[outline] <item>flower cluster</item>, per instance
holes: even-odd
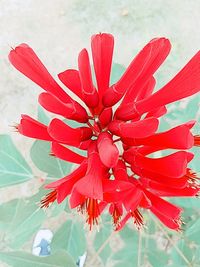
[[[78,57],[78,70],[68,69],[58,75],[61,82],[66,86],[68,90],[63,90],[50,74],[32,49],[26,44],[21,44],[10,52],[9,59],[13,66],[46,91],[39,95],[39,104],[48,111],[68,119],[81,123],[80,127],[72,128],[63,120],[59,118],[52,119],[49,125],[44,125],[27,115],[23,115],[17,128],[20,133],[29,137],[51,142],[51,154],[59,159],[77,164],[75,170],[65,177],[46,185],[45,188],[51,190],[41,201],[41,207],[47,207],[56,200],[59,204],[69,196],[70,207],[77,210],[86,215],[86,221],[91,229],[93,225],[97,225],[99,217],[107,207],[116,230],[120,230],[131,217],[138,228],[143,222],[142,209],[148,209],[167,227],[179,231],[181,223],[180,216],[182,209],[164,199],[163,197],[178,197],[195,196],[199,193],[198,177],[188,166],[194,155],[186,150],[200,145],[200,137],[192,134],[191,129],[196,121],[190,121],[163,132],[157,132],[159,124],[159,118],[167,112],[166,105],[170,103],[192,95],[200,91],[200,52],[198,52],[174,78],[159,90],[154,93],[155,81],[154,74],[170,52],[171,45],[167,38],[156,38],[150,41],[135,57],[119,80],[114,84],[110,85],[110,77],[114,43],[114,37],[110,34],[102,33],[92,36],[91,42],[92,57],[96,79],[96,87],[92,78],[89,56],[87,50],[83,48]],[[174,152],[162,157],[152,157],[151,153],[171,148]],[[87,155],[83,156],[74,151],[73,147],[87,151]],[[78,101],[71,98],[67,92],[69,90],[77,96]]]

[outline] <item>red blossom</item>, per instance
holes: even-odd
[[[103,33],[92,36],[91,44],[92,56],[97,86],[94,85],[88,51],[83,48],[78,57],[78,70],[70,69],[64,71],[57,76],[67,88],[66,92],[53,78],[32,49],[26,44],[21,44],[10,52],[9,57],[11,63],[22,73],[46,91],[39,94],[39,104],[48,111],[68,119],[82,123],[81,127],[72,128],[62,119],[54,118],[47,126],[26,115],[22,115],[22,119],[16,127],[21,134],[29,137],[51,142],[51,149],[50,154],[62,160],[78,164],[75,170],[65,177],[46,185],[45,188],[52,190],[41,200],[41,207],[48,207],[54,202],[62,203],[69,195],[69,202],[71,207],[86,215],[86,220],[90,229],[97,224],[101,214],[108,207],[116,231],[121,229],[131,217],[138,228],[143,225],[143,217],[140,210],[148,209],[165,225],[170,229],[179,230],[181,226],[181,209],[167,201],[162,197],[191,197],[199,194],[199,179],[193,170],[189,169],[188,164],[194,156],[191,152],[185,151],[195,146],[200,146],[200,137],[192,134],[191,130],[196,121],[190,121],[163,132],[158,132],[159,118],[167,113],[166,105],[173,102],[192,95],[200,91],[200,52],[197,53],[175,77],[159,90],[153,93],[156,81],[153,75],[169,54],[171,45],[167,38],[156,38],[150,41],[135,57],[119,80],[114,84],[110,84],[110,80],[114,43],[114,37],[110,34]],[[151,153],[173,148],[175,151],[169,155],[152,158]],[[83,156],[73,151],[73,146],[87,151],[87,155]],[[81,101],[75,101],[68,95],[68,90],[72,91]],[[120,101],[118,107],[114,109],[113,106]],[[84,107],[79,103],[84,102]]]

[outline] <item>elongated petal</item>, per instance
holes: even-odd
[[[170,50],[170,44],[168,40],[164,38],[158,38],[154,39],[148,43],[134,59],[129,66],[119,81],[114,85],[107,90],[103,98],[103,102],[105,106],[111,106],[118,102],[122,98],[124,94],[135,81],[140,78],[141,83],[148,80],[164,60],[168,54]]]
[[[180,149],[191,149],[194,144],[194,138],[187,124],[183,124],[183,125],[178,126],[169,130],[165,132],[155,134],[151,136],[144,138],[133,139],[129,138],[124,138],[123,141],[126,144],[130,146],[131,145],[137,146],[141,145],[145,145],[165,149],[165,148]]]
[[[151,211],[164,225],[173,230],[177,230],[176,231],[180,230],[180,226],[179,219],[175,220],[173,218],[166,216],[165,215],[165,214],[159,212],[156,208],[152,207],[151,210]]]
[[[46,185],[45,186],[46,189],[55,189],[57,188],[67,181],[72,179],[74,182],[74,183],[85,175],[87,170],[87,161],[83,161],[81,164],[81,165],[68,175],[62,178],[50,183]]]
[[[141,176],[140,180],[145,187],[153,187],[154,185],[157,186],[157,184],[165,185],[169,186],[173,188],[183,188],[187,185],[188,181],[188,177],[185,176],[181,177],[171,177],[152,172],[148,171],[143,169],[144,170],[141,170],[137,173],[137,169],[136,172],[140,177]]]
[[[101,126],[105,127],[111,122],[113,113],[112,110],[112,108],[105,108],[99,116],[99,119]]]
[[[104,33],[99,33],[101,34],[93,35],[92,38],[91,43],[92,53],[97,84],[98,85],[98,89],[100,96],[109,88],[109,84],[111,68],[113,51],[114,43],[114,39],[112,35]]]
[[[118,149],[115,144],[113,144],[112,136],[109,133],[103,132],[98,136],[97,144],[100,158],[103,164],[109,168],[116,166],[119,157],[119,153]],[[106,154],[105,152],[106,150]]]
[[[63,102],[53,95],[48,93],[41,93],[38,100],[41,106],[45,108],[47,110],[56,114],[58,114],[63,116],[66,118],[78,121],[79,122],[83,122],[83,123],[88,121],[88,116],[86,111],[81,105],[76,102],[72,103],[65,103]]]
[[[22,73],[30,79],[41,87],[48,92],[49,92],[56,96],[60,99],[65,102],[71,102],[72,100],[68,95],[57,83],[53,78],[40,60],[32,49],[26,44],[21,44],[11,51],[9,55],[9,59],[13,66]]]
[[[133,153],[127,151],[127,152],[124,153],[124,158],[134,166],[135,165],[140,168],[143,168],[149,171],[155,172],[160,174],[164,174],[167,176],[176,177],[180,177],[186,174],[186,170],[188,162],[188,154],[190,153],[183,151],[179,151],[170,155],[164,157],[158,158],[150,158],[142,156],[141,154]]]
[[[146,195],[150,200],[153,207],[159,211],[160,213],[164,214],[170,218],[171,218],[175,220],[179,218],[182,211],[182,209],[171,203],[153,194],[146,190],[144,191]]]
[[[49,135],[47,130],[47,126],[41,123],[27,115],[22,115],[22,117],[19,125],[16,127],[20,134],[24,135],[28,137],[34,138],[47,141],[53,141],[53,138]]]
[[[82,89],[80,78],[79,72],[77,70],[73,69],[69,69],[63,72],[58,74],[59,79],[61,80],[63,84],[79,97],[79,98],[83,100]]]
[[[68,148],[61,145],[59,143],[53,142],[51,148],[52,153],[57,157],[65,161],[71,162],[79,164],[86,158],[74,152],[69,149]]]
[[[88,53],[86,49],[83,49],[80,53],[78,59],[79,70],[80,78],[82,86],[82,93],[84,101],[88,107],[94,108],[97,107],[97,106],[99,102],[99,98],[96,90],[93,84],[92,79],[91,71],[90,66]]]
[[[155,117],[157,118],[161,117],[167,113],[167,108],[164,106],[157,108],[151,111],[146,114],[145,118],[151,117]]]
[[[174,78],[163,87],[155,93],[149,97],[135,103],[125,105],[120,111],[118,109],[117,117],[124,120],[127,119],[132,119],[141,115],[158,107],[163,106],[181,99],[192,95],[200,91],[200,52],[198,52],[186,65]]]
[[[109,126],[109,130],[114,134],[119,136],[127,138],[127,137],[132,138],[139,138],[146,137],[153,134],[157,130],[159,122],[158,119],[154,118],[148,118],[143,120],[130,123],[126,123],[118,121],[115,121],[111,122]]]
[[[48,128],[48,132],[53,138],[59,142],[70,145],[75,146],[79,146],[82,140],[83,141],[89,139],[92,135],[92,131],[90,128],[86,127],[82,127],[74,129],[69,126],[62,121],[58,119],[53,119],[50,124]]]

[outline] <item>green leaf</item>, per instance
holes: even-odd
[[[124,72],[125,71],[125,67],[122,65],[115,63],[113,63],[111,74],[110,83],[111,85],[117,82],[120,78]]]
[[[42,141],[38,140],[36,141],[35,141],[31,148],[31,153],[30,151],[31,158],[38,169],[48,174],[48,176],[58,178],[66,176],[70,171],[72,166],[72,164],[62,160],[60,160],[55,157],[49,155],[51,148],[49,143]]]
[[[108,239],[110,235],[112,230],[110,225],[107,225],[102,228],[101,228],[99,232],[96,233],[94,241],[94,247],[97,252],[104,243]],[[105,265],[112,252],[109,242],[104,248],[100,254],[99,255],[101,258],[104,264]]]
[[[200,237],[199,239],[200,233],[200,218],[196,220],[195,221],[185,232],[185,236],[191,241],[193,241],[197,244],[200,245]]]
[[[187,260],[187,261],[191,263],[192,262],[193,254],[194,250],[190,248],[186,242],[182,239],[183,240],[179,240],[176,244],[176,247],[178,247],[178,248]],[[173,246],[170,252],[171,257],[176,266],[188,266],[188,265],[182,256],[177,251],[177,249]]]
[[[69,254],[64,251],[59,251],[52,255],[45,257],[40,257],[24,252],[19,251],[16,251],[12,252],[0,252],[0,260],[7,263],[8,264],[13,267],[76,267],[76,266]]]
[[[25,160],[16,148],[13,143],[11,139],[8,135],[0,135],[0,187],[10,186],[16,184],[22,183],[31,179],[33,176],[31,169]]]
[[[57,251],[58,250],[63,249],[67,251],[73,258],[75,260],[77,260],[80,255],[83,255],[86,250],[86,245],[85,232],[83,228],[83,224],[71,219],[71,220],[66,221],[57,231],[54,235],[52,241],[51,245],[51,249],[52,253]]]
[[[0,205],[0,212],[1,216],[0,221],[0,228],[4,234],[5,245],[10,247],[16,249],[20,248],[25,242],[29,240],[32,236],[40,227],[45,218],[45,214],[43,210],[38,207],[34,200],[36,196],[26,199],[15,199],[4,204]]]
[[[44,109],[40,106],[38,106],[38,120],[42,123],[46,125],[48,125],[50,121],[50,119],[47,115]]]
[[[119,267],[121,266],[132,267],[134,262],[137,267],[138,257],[140,257],[141,267],[147,260],[152,266],[157,267],[164,266],[167,264],[168,260],[168,255],[163,251],[159,249],[157,245],[155,240],[152,238],[145,239],[148,237],[143,236],[142,232],[135,231],[126,226],[120,233],[120,235],[124,242],[124,247],[117,252],[112,258],[116,261],[117,260],[116,265],[115,263],[114,267]],[[141,242],[139,247],[139,245],[139,235],[141,235]]]

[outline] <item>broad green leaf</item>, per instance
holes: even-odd
[[[19,251],[9,252],[0,252],[0,260],[8,264],[12,267],[76,267],[75,263],[67,252],[60,250],[62,251],[58,251],[54,254],[46,257],[40,257],[24,252]]]
[[[180,240],[176,243],[176,247],[174,245],[172,248],[170,252],[171,258],[176,266],[190,266],[186,263],[189,262],[191,263],[192,261],[194,249],[190,248],[188,243],[184,240],[182,240],[184,239]],[[181,253],[183,256],[184,254],[184,257],[179,254],[176,248],[177,247]],[[186,259],[186,260],[184,259],[185,257]],[[192,264],[191,266],[193,266]]]
[[[50,119],[47,115],[44,109],[40,106],[38,106],[38,120],[42,123],[46,125],[48,125],[50,121]]]
[[[119,267],[121,266],[132,267],[134,262],[137,267],[138,258],[140,257],[140,260],[141,266],[147,262],[149,262],[152,266],[157,267],[164,266],[167,264],[168,260],[168,255],[163,251],[158,248],[156,243],[154,239],[152,238],[148,238],[142,235],[142,232],[134,231],[135,230],[128,228],[130,227],[125,227],[120,233],[120,235],[124,242],[124,247],[117,252],[112,258],[114,259],[112,260],[119,261],[113,266],[115,267]],[[140,242],[140,246],[139,243],[139,238],[141,238]],[[141,235],[141,237],[138,236]]]
[[[20,248],[24,243],[30,239],[33,235],[40,227],[45,218],[44,211],[38,207],[34,200],[35,200],[35,196],[27,199],[15,199],[4,204],[0,205],[0,215],[1,213],[0,222],[0,228],[4,234],[5,245],[16,249]]]
[[[111,231],[114,231],[112,230],[110,225],[105,225],[107,226],[102,227],[99,232],[96,233],[94,241],[94,247],[97,252],[100,248],[107,240],[111,234]],[[111,255],[112,251],[109,242],[104,248],[100,254],[99,255],[101,258],[104,264],[105,265],[108,259]]]
[[[113,63],[111,74],[110,83],[111,85],[115,83],[120,79],[122,75],[125,71],[125,67],[123,65],[115,63]]]
[[[198,218],[198,219],[194,221],[190,227],[185,231],[185,237],[191,241],[192,241],[196,242],[194,243],[200,245],[200,218]]]
[[[70,172],[72,165],[72,164],[62,160],[60,160],[55,157],[49,155],[51,150],[50,143],[38,140],[37,141],[36,140],[31,148],[31,153],[30,151],[31,158],[38,169],[48,174],[48,176],[56,178],[60,178],[65,176]]]
[[[83,228],[83,224],[72,219],[67,221],[57,230],[58,231],[54,234],[51,245],[51,249],[52,253],[57,251],[58,250],[63,249],[67,251],[73,258],[75,260],[77,260],[80,255],[83,255],[86,250],[86,245],[85,232]]]
[[[8,135],[0,135],[0,187],[10,186],[15,184],[22,183],[29,180],[33,177],[32,171],[25,160],[16,148],[13,143],[11,139]]]

